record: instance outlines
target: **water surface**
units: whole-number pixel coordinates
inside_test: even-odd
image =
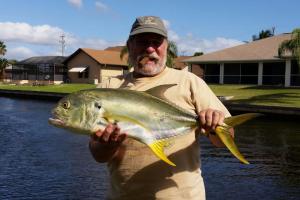
[[[88,142],[89,138],[85,136],[72,134],[64,130],[50,126],[47,121],[54,103],[52,102],[15,99],[0,97],[0,199],[10,199],[14,200],[31,199],[104,199],[108,186],[106,166],[95,162],[88,151]],[[223,199],[271,199],[300,199],[300,121],[295,119],[291,120],[278,118],[263,117],[240,126],[236,131],[236,142],[242,152],[252,164],[248,165],[241,164],[225,149],[213,148],[205,137],[201,138],[202,168],[208,200]]]

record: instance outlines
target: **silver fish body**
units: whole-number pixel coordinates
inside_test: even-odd
[[[49,123],[59,127],[65,128],[83,134],[92,134],[99,130],[104,129],[108,123],[117,123],[123,132],[126,132],[128,136],[145,144],[162,160],[171,165],[176,165],[166,157],[163,151],[164,147],[168,144],[169,140],[177,136],[188,133],[199,126],[197,115],[189,112],[163,99],[163,92],[173,85],[165,85],[157,87],[145,92],[141,92],[124,89],[93,89],[81,91],[71,94],[61,99],[52,112],[54,117],[49,119]],[[244,163],[248,163],[239,152],[228,131],[231,126],[225,125],[217,127],[216,132],[224,143],[234,155]],[[244,121],[257,116],[256,114],[249,114],[243,117]],[[236,117],[237,120],[232,120],[236,125],[240,117]]]

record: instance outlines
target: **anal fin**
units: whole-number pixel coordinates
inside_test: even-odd
[[[176,166],[173,162],[168,159],[164,152],[164,147],[168,145],[168,140],[156,140],[156,141],[150,144],[148,144],[148,145],[157,157],[164,161],[165,162],[172,166]]]

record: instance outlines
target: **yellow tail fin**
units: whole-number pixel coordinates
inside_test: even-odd
[[[238,125],[243,123],[244,122],[259,116],[262,116],[262,114],[256,113],[247,113],[245,114],[237,115],[232,117],[226,118],[224,121],[225,124],[221,126],[217,126],[216,130],[215,131],[216,133],[224,144],[235,157],[245,164],[249,164],[249,163],[243,156],[239,151],[233,139],[230,134],[230,128],[231,128]]]
[[[226,118],[224,121],[224,123],[230,126],[234,127],[245,122],[246,121],[247,121],[256,117],[262,116],[264,114],[254,113],[246,113],[244,114],[238,115]]]
[[[231,137],[229,129],[232,128],[229,126],[218,126],[215,131],[216,133],[224,144],[234,156],[238,159],[243,163],[245,164],[249,164],[249,163],[243,156],[239,151],[237,147],[234,142],[233,138]]]
[[[168,159],[164,153],[164,148],[169,142],[166,140],[158,140],[153,143],[149,144],[148,145],[155,154],[157,156],[162,160],[170,165],[175,166],[176,166],[173,162]]]

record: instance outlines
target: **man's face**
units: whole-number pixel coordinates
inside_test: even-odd
[[[162,36],[158,34],[152,33],[144,33],[142,34],[138,34],[128,41],[129,60],[131,65],[134,67],[135,72],[145,76],[154,76],[160,73],[164,68],[166,63],[167,55],[167,50],[168,44],[167,39]]]

